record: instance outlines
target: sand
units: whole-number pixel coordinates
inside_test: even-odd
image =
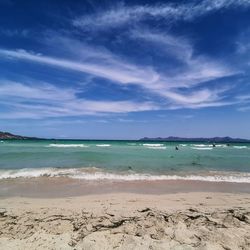
[[[228,249],[250,249],[250,194],[246,193],[241,194],[205,192],[191,192],[185,193],[155,195],[124,193],[101,194],[59,198],[31,198],[9,197],[0,199],[0,249],[133,249]]]

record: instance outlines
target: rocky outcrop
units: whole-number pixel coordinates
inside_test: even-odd
[[[33,139],[38,139],[33,137],[28,137],[24,136],[16,135],[6,132],[1,132],[0,130],[0,139],[3,140],[14,139],[18,140]]]

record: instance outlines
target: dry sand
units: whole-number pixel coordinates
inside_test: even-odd
[[[250,249],[250,194],[191,192],[186,193],[155,195],[150,195],[123,193],[102,194],[68,198],[20,198],[12,197],[0,199],[0,249],[127,249],[210,249],[214,250],[219,249],[227,250]]]

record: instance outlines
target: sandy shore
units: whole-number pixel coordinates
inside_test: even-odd
[[[250,194],[244,193],[240,194],[205,192],[191,192],[186,193],[155,195],[124,193],[100,194],[77,197],[51,198],[25,198],[9,197],[0,199],[0,249],[177,249],[250,249]]]

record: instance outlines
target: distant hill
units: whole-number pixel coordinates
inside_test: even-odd
[[[1,132],[0,130],[0,138],[1,140],[10,139],[26,140],[27,139],[37,139],[39,138],[32,137],[28,137],[24,136],[16,135],[6,132]]]
[[[204,137],[196,138],[191,138],[177,137],[169,136],[171,137],[161,138],[163,137],[151,138],[145,137],[140,139],[139,141],[162,141],[175,142],[179,142],[183,141],[188,142],[212,142],[219,143],[224,142],[222,143],[239,142],[250,142],[250,140],[238,138],[225,137],[221,137],[203,138]]]
[[[151,138],[145,137],[138,140],[141,141],[158,141],[177,142],[209,142],[220,143],[245,142],[249,142],[250,144],[250,140],[246,139],[237,138],[225,137],[218,137],[206,138],[204,137],[194,138],[176,137],[170,136],[165,138],[159,137],[155,138]],[[0,140],[45,140],[47,140],[43,138],[29,137],[25,136],[17,135],[7,132],[1,132],[0,130]],[[56,139],[59,140],[61,139]]]

